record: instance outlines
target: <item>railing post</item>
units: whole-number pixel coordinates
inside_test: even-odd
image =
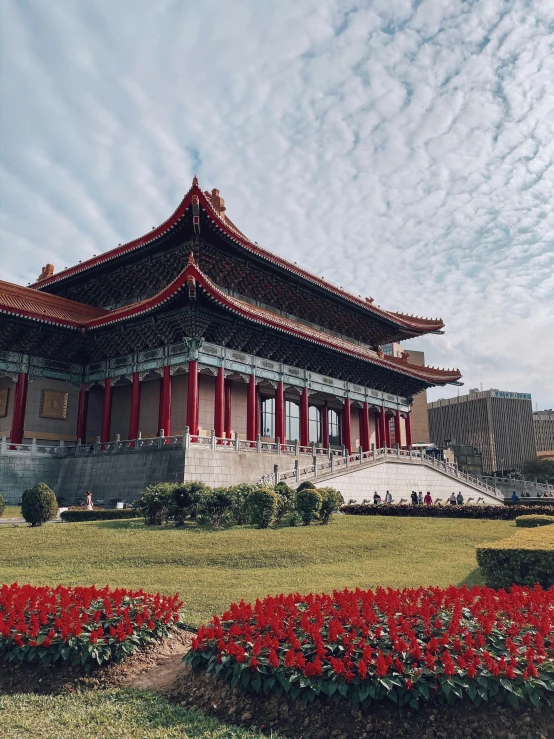
[[[114,446],[113,451],[115,455],[119,450],[120,446],[120,434],[116,434],[116,439],[114,443]]]
[[[238,432],[235,432],[234,437],[234,448],[236,452],[239,452],[240,446],[240,444]]]
[[[358,448],[358,449],[360,460],[360,464],[364,463],[363,462],[363,448],[360,444]]]
[[[311,454],[313,458],[316,454],[316,443],[312,441],[310,445],[311,449]]]
[[[97,455],[100,448],[100,438],[101,437],[97,436],[95,442],[94,441],[93,455]]]
[[[299,457],[298,456],[300,452],[300,446],[298,438],[295,442],[295,456]]]
[[[331,471],[334,472],[335,470],[335,455],[331,456]]]
[[[317,477],[318,473],[318,463],[317,456],[313,455],[314,476]]]
[[[372,452],[373,460],[376,460],[377,456],[377,449],[375,445],[372,445]]]
[[[274,466],[274,475],[275,485],[279,483],[279,466],[280,465],[276,464]]]
[[[186,425],[184,432],[184,442],[185,448],[190,448],[190,427]]]
[[[400,447],[397,443],[396,447],[396,451],[397,457],[400,457]]]
[[[77,440],[76,447],[75,456],[80,456],[82,442],[81,438],[78,438]]]
[[[280,437],[276,437],[277,450],[277,454],[280,455],[281,453],[281,442]]]
[[[300,474],[299,461],[297,458],[295,461],[295,477],[296,483],[299,483],[300,481]]]
[[[160,432],[158,437],[157,444],[158,449],[162,449],[162,445],[164,444],[165,440],[165,430],[160,428]]]
[[[327,450],[327,455],[329,459],[332,459],[333,457],[332,450],[330,445],[328,445]]]
[[[346,448],[344,444],[343,444],[341,449],[341,453],[344,458],[346,455]]]
[[[256,449],[257,453],[261,453],[261,436],[262,435],[258,434],[256,436]]]
[[[0,450],[1,448],[1,454],[6,454],[7,450],[7,437],[3,435],[2,437]]]
[[[350,456],[348,453],[345,458],[346,469],[347,468],[349,468],[350,464]]]
[[[215,430],[211,429],[210,442],[210,447],[212,451],[216,451],[216,441]]]
[[[137,433],[136,446],[136,448],[139,449],[142,447],[142,434],[139,430]]]
[[[31,456],[36,456],[37,452],[37,443],[36,438],[32,438],[31,443]]]

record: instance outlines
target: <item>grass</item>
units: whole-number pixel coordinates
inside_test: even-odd
[[[185,602],[185,621],[195,627],[225,609],[231,601],[248,600],[279,592],[318,592],[351,587],[445,585],[483,582],[476,564],[475,549],[483,543],[505,538],[515,531],[515,522],[472,520],[334,516],[330,525],[266,530],[243,527],[213,532],[192,527],[151,529],[136,520],[66,524],[36,528],[22,526],[3,528],[0,532],[0,555],[3,582],[17,581],[38,584],[107,584],[170,593],[179,592]]]
[[[0,518],[21,518],[21,510],[20,506],[12,505],[6,505],[4,511],[0,516]]]
[[[198,712],[185,710],[169,703],[159,695],[138,691],[109,690],[105,691],[47,696],[20,694],[9,696],[0,696],[1,739],[105,739],[267,739],[259,734],[223,724]]]

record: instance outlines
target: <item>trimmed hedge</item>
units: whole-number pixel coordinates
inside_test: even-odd
[[[522,515],[528,514],[529,510],[524,506],[484,505],[429,505],[414,505],[392,504],[388,505],[360,504],[348,504],[341,507],[341,512],[352,515],[403,516],[449,518],[462,518],[504,520],[513,520]],[[545,506],[534,510],[532,515],[539,514],[554,516],[554,506]]]
[[[538,582],[544,589],[554,585],[554,527],[547,526],[533,529],[522,529],[516,532],[515,536],[486,545],[477,549],[477,561],[485,577],[486,586],[497,588],[508,588],[514,585],[534,586]]]
[[[526,515],[520,516],[515,519],[516,526],[525,528],[543,526],[554,524],[554,516],[544,515],[528,514]]]
[[[63,522],[79,522],[104,520],[127,519],[140,518],[140,512],[134,509],[103,509],[90,511],[84,510],[69,510],[61,512],[60,517]]]

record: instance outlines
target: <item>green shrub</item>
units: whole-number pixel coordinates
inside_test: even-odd
[[[55,517],[57,513],[58,506],[54,492],[44,483],[38,483],[32,488],[25,490],[22,496],[21,512],[24,519],[33,526],[39,526]]]
[[[231,512],[233,519],[236,524],[241,525],[248,523],[250,519],[248,507],[249,496],[251,492],[259,487],[259,486],[255,484],[241,483],[228,489],[229,494],[232,496],[233,502],[231,508]]]
[[[251,523],[261,528],[268,528],[271,523],[275,520],[278,506],[278,496],[272,489],[265,487],[258,487],[249,493],[248,502]]]
[[[284,482],[281,482],[274,486],[274,490],[278,497],[278,501],[276,517],[277,522],[281,521],[285,515],[295,510],[296,500],[296,492]]]
[[[337,512],[344,503],[343,495],[338,490],[331,488],[318,488],[318,491],[322,499],[320,514],[321,523],[325,525],[328,524],[331,514]]]
[[[195,518],[204,497],[207,493],[209,489],[205,484],[200,481],[190,481],[175,485],[172,491],[172,508],[170,515],[174,518],[176,527],[184,524],[184,520],[187,515]]]
[[[169,519],[173,512],[174,506],[173,495],[173,491],[177,485],[176,483],[158,483],[147,487],[143,493],[139,504],[144,516],[146,525],[159,526],[164,525]]]
[[[319,510],[321,509],[322,501],[322,497],[317,489],[313,488],[305,488],[296,494],[296,507],[305,526],[310,525],[311,521],[319,518]]]
[[[544,526],[554,524],[554,516],[550,515],[540,515],[530,514],[528,515],[518,516],[515,521],[517,527],[533,527]]]
[[[544,589],[554,585],[554,527],[547,526],[533,529],[527,528],[521,529],[516,532],[515,536],[486,545],[477,549],[477,561],[485,577],[486,586],[500,588],[508,588],[514,585],[521,585],[532,586],[538,582]]]
[[[88,511],[86,510],[72,510],[62,511],[60,517],[64,523],[78,522],[123,519],[135,519],[139,514],[135,508],[128,508],[126,509],[105,509]]]
[[[298,486],[296,491],[297,493],[302,491],[306,489],[316,489],[316,487],[313,483],[309,481],[304,481],[306,482],[303,482]]]
[[[352,515],[405,516],[436,518],[461,518],[503,520],[513,520],[522,515],[532,513],[526,506],[468,504],[455,506],[447,504],[420,505],[392,504],[375,505],[371,504],[351,502],[341,507],[343,513]],[[554,506],[543,506],[532,512],[533,514],[554,515]],[[443,504],[448,496],[444,495]]]
[[[292,510],[284,515],[281,521],[283,525],[291,527],[295,527],[299,526],[302,520],[297,510]]]
[[[5,501],[3,496],[0,492],[0,515],[1,517],[4,512],[5,508]]]
[[[228,489],[222,488],[209,489],[204,495],[202,499],[201,505],[198,510],[199,523],[204,522],[209,523],[212,527],[217,528],[221,526],[225,514],[230,511],[233,504],[233,498]]]

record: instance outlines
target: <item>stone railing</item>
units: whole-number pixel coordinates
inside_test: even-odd
[[[457,480],[465,482],[487,494],[504,501],[504,495],[493,487],[485,483],[477,477],[464,472],[446,460],[439,460],[433,455],[428,455],[424,453],[423,449],[419,452],[397,448],[374,448],[370,451],[362,451],[361,446],[357,452],[349,455],[344,454],[339,457],[333,456],[328,459],[314,457],[311,464],[303,466],[296,460],[294,468],[280,473],[278,464],[274,465],[274,472],[264,476],[259,480],[260,484],[271,485],[288,481],[297,484],[301,482],[335,474],[339,472],[353,471],[361,465],[370,466],[375,463],[387,460],[417,463],[432,467]]]

